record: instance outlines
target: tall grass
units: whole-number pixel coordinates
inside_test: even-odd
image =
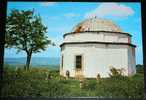
[[[51,70],[47,68],[32,68],[28,71],[23,70],[23,68],[20,68],[16,70],[12,68],[8,66],[4,68],[4,80],[1,82],[2,84],[1,96],[47,96],[52,97],[57,96],[91,96],[118,97],[126,97],[139,98],[143,98],[144,96],[144,77],[142,72],[138,73],[134,76],[130,77],[117,78],[101,78],[101,79],[97,81],[96,79],[84,79],[84,83],[83,88],[80,88],[80,81],[73,78],[70,78],[67,80],[59,75],[59,71],[57,70]],[[47,79],[47,74],[51,75],[51,79]]]

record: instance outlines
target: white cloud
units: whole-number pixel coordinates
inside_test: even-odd
[[[121,4],[115,3],[104,3],[100,4],[97,8],[90,12],[85,15],[86,18],[89,18],[97,16],[98,17],[110,16],[121,17],[126,17],[134,14],[134,13],[133,9],[127,6]]]
[[[72,13],[71,13],[64,14],[65,17],[70,18],[75,17],[80,15],[78,14]]]
[[[47,6],[46,7],[55,5],[57,3],[55,2],[43,2],[39,5],[43,6]]]

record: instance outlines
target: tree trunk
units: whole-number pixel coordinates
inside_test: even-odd
[[[30,52],[31,53],[27,53],[27,58],[26,65],[25,69],[28,70],[29,70],[29,69],[31,58],[32,53]]]

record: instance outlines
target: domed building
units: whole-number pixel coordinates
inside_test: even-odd
[[[64,40],[62,44],[60,45],[61,49],[61,58],[60,71],[60,75],[65,76],[66,76],[66,72],[69,72],[71,78],[72,77],[76,77],[80,75],[86,78],[96,78],[98,74],[102,77],[109,77],[110,69],[112,67],[119,69],[123,69],[123,74],[127,76],[133,75],[137,72],[136,71],[135,65],[136,67],[135,58],[135,48],[136,46],[131,43],[131,35],[122,31],[119,27],[109,20],[96,18],[92,18],[84,21],[75,26],[71,32],[69,33],[64,34]]]

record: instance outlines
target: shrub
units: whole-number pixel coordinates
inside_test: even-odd
[[[109,76],[112,78],[122,78],[123,77],[122,73],[123,75],[123,69],[121,68],[122,69],[117,69],[113,67],[110,69],[111,74],[110,72]]]
[[[100,96],[111,97],[109,96],[116,97],[124,97],[139,98],[143,98],[144,92],[144,82],[141,78],[140,80],[140,75],[139,77],[135,77],[138,79],[133,78],[136,76],[132,77],[128,77],[118,78],[114,79],[116,78],[110,78],[102,79],[101,83],[99,84],[97,84],[97,88],[96,95]]]
[[[136,65],[136,69],[137,73],[144,73],[144,66],[142,65],[138,65],[140,64]]]
[[[59,70],[52,70],[49,72],[52,78],[55,79],[59,79],[60,77],[59,78],[60,74],[59,76]]]

